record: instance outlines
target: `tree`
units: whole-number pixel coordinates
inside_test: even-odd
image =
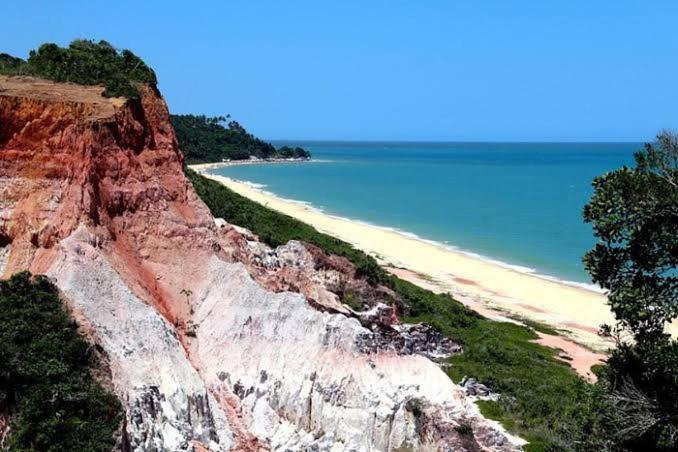
[[[179,293],[185,296],[187,301],[187,305],[191,304],[190,303],[190,297],[191,297],[193,293],[192,290],[188,289],[182,289]]]
[[[584,212],[585,221],[591,223],[598,241],[597,245],[585,255],[584,262],[594,281],[609,291],[608,300],[617,322],[615,326],[605,326],[604,331],[614,334],[618,347],[612,352],[600,382],[612,412],[607,413],[609,433],[617,446],[623,450],[676,450],[678,446],[678,343],[666,332],[665,325],[678,317],[678,135],[667,131],[659,133],[656,141],[635,154],[635,168],[625,167],[598,177],[593,181],[594,193]]]
[[[211,162],[218,162],[226,159],[233,160],[244,160],[253,156],[261,159],[280,158],[310,158],[310,153],[301,147],[292,148],[287,146],[277,149],[270,143],[257,138],[246,130],[240,123],[231,119],[231,115],[211,117],[207,117],[203,115],[171,115],[171,119],[180,147],[188,163]]]
[[[594,281],[609,291],[609,303],[621,327],[631,332],[637,340],[664,334],[664,325],[678,316],[678,176],[678,135],[663,131],[657,138],[657,144],[647,144],[644,150],[635,154],[636,167],[617,170],[596,178],[593,183],[594,195],[584,211],[585,221],[592,223],[599,242],[583,259]]]

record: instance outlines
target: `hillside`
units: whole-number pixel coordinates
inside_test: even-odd
[[[307,159],[311,157],[310,153],[302,148],[285,146],[276,149],[273,145],[255,137],[236,121],[231,120],[227,122],[227,117],[212,117],[189,115],[171,115],[172,124],[175,130],[180,147],[188,163],[205,163],[220,162],[226,160],[243,160],[253,157],[261,159]]]

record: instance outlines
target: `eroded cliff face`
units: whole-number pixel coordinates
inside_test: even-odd
[[[454,345],[415,327],[398,326],[388,305],[359,316],[341,303],[332,288],[351,271],[342,260],[296,242],[271,251],[246,232],[214,220],[183,175],[182,160],[163,99],[152,87],[142,87],[140,101],[102,98],[100,89],[58,84],[31,79],[0,77],[0,272],[6,276],[23,268],[52,277],[89,338],[105,352],[114,389],[126,411],[121,445],[130,450],[512,450],[518,447],[497,425],[484,419],[458,386],[454,385],[430,358],[459,351]],[[315,271],[318,259],[325,260],[324,271]]]

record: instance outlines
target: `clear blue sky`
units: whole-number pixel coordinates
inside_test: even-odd
[[[25,58],[30,49],[47,40],[64,45],[74,38],[106,39],[118,47],[132,49],[157,71],[161,89],[174,113],[231,114],[256,134],[267,138],[328,139],[507,141],[565,140],[570,141],[634,141],[651,139],[659,128],[678,128],[678,0],[634,1],[499,1],[281,1],[200,1],[190,2],[110,1],[5,1],[1,7],[0,50]]]

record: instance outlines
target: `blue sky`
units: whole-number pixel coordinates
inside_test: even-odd
[[[660,128],[678,128],[678,1],[420,1],[246,1],[207,2],[97,1],[63,1],[3,2],[0,50],[23,57],[40,43],[48,41],[64,45],[74,38],[105,39],[118,47],[131,49],[155,68],[164,95],[173,113],[231,114],[257,135],[268,138],[321,139],[504,141],[635,141],[651,139]]]

